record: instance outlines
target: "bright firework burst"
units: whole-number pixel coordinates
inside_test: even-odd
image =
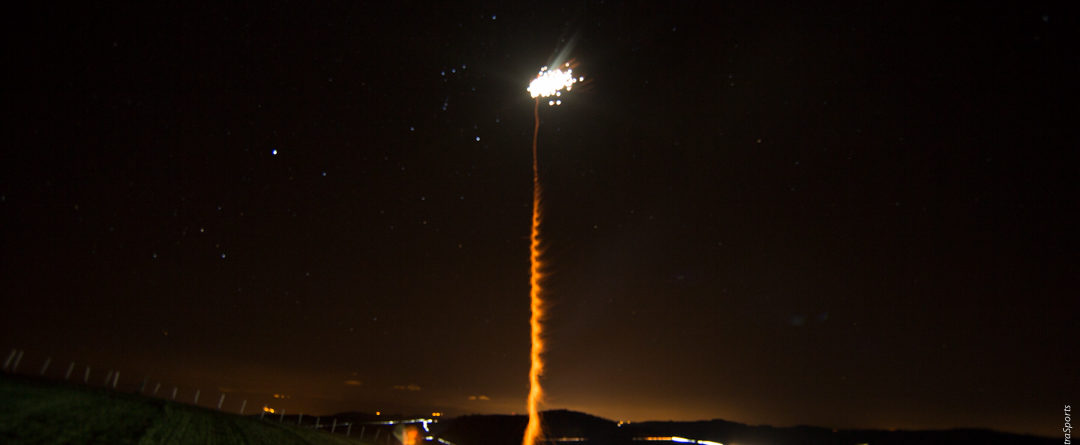
[[[564,71],[560,68],[549,70],[546,66],[541,69],[536,77],[530,84],[527,90],[534,99],[556,97],[548,100],[548,105],[561,105],[561,100],[562,90],[570,91],[575,83],[585,80],[582,76],[575,78],[570,67],[570,63],[568,62],[563,65]]]
[[[543,369],[542,355],[543,351],[542,327],[543,305],[541,290],[542,267],[540,237],[541,213],[540,201],[542,196],[538,167],[537,144],[540,123],[539,114],[539,105],[542,98],[556,97],[548,100],[548,105],[561,105],[562,90],[570,91],[574,83],[585,80],[583,77],[574,78],[569,62],[564,65],[565,71],[560,69],[550,70],[546,67],[542,68],[535,79],[529,84],[528,91],[535,100],[534,113],[534,134],[532,147],[533,163],[533,204],[530,252],[531,272],[530,277],[531,325],[531,363],[529,376],[530,388],[528,399],[529,420],[522,445],[533,445],[538,442],[542,435],[538,407],[543,395],[540,379]]]

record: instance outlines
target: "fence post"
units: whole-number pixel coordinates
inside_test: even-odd
[[[138,394],[144,394],[146,387],[148,383],[148,376],[143,375],[145,376],[141,383],[138,390]]]
[[[152,393],[153,396],[156,396],[160,388],[161,384],[160,382],[157,382]]]
[[[47,358],[43,365],[39,374],[43,376],[51,363],[51,357],[47,357]]]
[[[303,415],[302,411],[299,415],[297,423],[297,426],[300,426],[302,421]]]
[[[336,430],[337,421],[334,417],[331,429],[331,433],[334,433]]]
[[[197,389],[196,388],[196,392],[195,392],[193,404],[196,405],[197,405],[199,397],[201,390]]]
[[[171,400],[175,401],[177,395],[178,389],[175,385],[172,391]]]
[[[16,357],[11,371],[13,374],[16,372],[17,368],[20,363],[25,351],[20,349]]]
[[[260,421],[263,420],[266,411],[265,407],[265,405],[261,411],[260,410],[259,419]]]
[[[279,419],[279,423],[283,423],[283,422],[285,415],[286,410],[285,409],[281,409],[281,411]]]
[[[3,370],[7,370],[10,366],[14,359],[17,354],[17,349],[12,349],[4,364]]]
[[[88,366],[86,366],[84,376],[84,384],[88,384],[88,380],[90,375],[91,368]]]
[[[241,415],[243,415],[246,407],[246,399],[242,401],[242,404],[239,413]]]
[[[121,372],[117,371],[114,376],[112,384],[113,389],[116,389],[117,386],[120,373]]]
[[[75,365],[76,364],[73,360],[70,364],[68,369],[65,375],[65,381],[68,381],[73,370]]]
[[[347,430],[346,435],[347,437],[351,436],[351,432],[352,422],[350,422],[347,426]]]
[[[104,380],[104,385],[107,387],[112,377],[113,370],[109,370],[106,375],[105,379]]]
[[[219,410],[220,411],[222,407],[224,399],[225,399],[225,395],[223,392],[220,397],[217,406],[217,410]]]
[[[377,427],[375,436],[374,441],[377,442],[380,434],[381,433],[381,429],[378,429]]]
[[[320,417],[317,416],[316,418],[315,429],[319,429],[320,427]]]

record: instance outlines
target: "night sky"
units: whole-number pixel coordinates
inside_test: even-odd
[[[539,154],[544,197],[548,300],[547,408],[576,409],[616,420],[723,419],[754,424],[879,428],[984,427],[1058,437],[1063,404],[1080,402],[1076,326],[1077,100],[1076,15],[1029,2],[1010,8],[862,4],[853,6],[590,2],[555,4],[333,4],[84,7],[51,5],[5,18],[5,136],[0,161],[0,347],[95,366],[191,388],[222,391],[292,412],[522,413],[528,388],[532,101],[524,90],[537,70],[565,50],[587,81],[565,96],[562,107],[541,106]]]

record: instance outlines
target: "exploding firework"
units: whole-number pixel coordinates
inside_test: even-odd
[[[547,105],[561,105],[562,90],[570,91],[575,83],[585,80],[583,76],[575,78],[570,67],[570,62],[566,62],[562,68],[550,70],[546,66],[541,69],[537,76],[530,84],[527,90],[533,98],[537,99],[537,105],[542,98],[550,98]]]
[[[534,111],[534,134],[532,143],[533,171],[533,206],[531,232],[530,255],[531,272],[530,273],[531,343],[528,406],[529,420],[522,445],[534,445],[542,436],[538,407],[543,395],[540,379],[543,369],[543,359],[544,345],[542,335],[543,300],[541,291],[542,265],[540,240],[541,210],[541,186],[539,174],[537,150],[538,133],[540,125],[539,106],[542,99],[548,98],[548,105],[561,105],[562,90],[570,91],[573,84],[584,79],[574,78],[569,62],[561,69],[550,70],[544,66],[528,87],[528,91],[535,100]]]

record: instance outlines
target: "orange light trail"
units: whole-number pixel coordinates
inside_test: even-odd
[[[539,116],[539,107],[540,99],[536,98],[534,110],[534,134],[532,146],[533,166],[533,204],[530,253],[531,270],[530,277],[530,286],[531,316],[530,320],[531,332],[531,352],[530,357],[531,363],[529,375],[530,387],[528,398],[528,408],[529,420],[522,445],[533,445],[540,439],[542,435],[538,406],[543,396],[540,379],[543,369],[542,357],[543,349],[542,328],[541,321],[543,313],[543,308],[541,294],[541,255],[539,230],[541,222],[541,211],[540,207],[541,189],[539,178],[537,148],[538,132],[540,123]]]
[[[545,65],[530,84],[526,91],[535,99],[534,114],[534,132],[532,144],[533,178],[533,206],[530,249],[531,257],[530,293],[531,307],[531,344],[528,407],[529,419],[522,445],[534,445],[543,439],[543,432],[538,407],[544,398],[540,380],[543,370],[543,357],[544,347],[542,325],[544,310],[542,295],[542,267],[540,238],[541,212],[541,189],[538,164],[537,145],[540,124],[539,109],[541,98],[548,98],[548,105],[561,105],[562,90],[570,91],[574,83],[584,81],[584,77],[574,78],[571,63],[567,62],[559,68],[550,70]]]

